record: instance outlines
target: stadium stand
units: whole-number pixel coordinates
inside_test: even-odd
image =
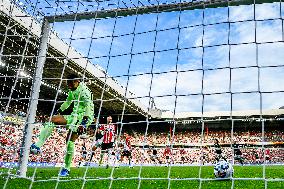
[[[214,154],[213,139],[218,138],[222,147],[222,151],[229,160],[233,160],[233,152],[231,142],[236,141],[242,146],[241,150],[243,154],[245,164],[264,163],[274,163],[272,164],[284,163],[284,138],[283,125],[279,123],[278,127],[272,126],[266,130],[263,139],[261,129],[253,127],[249,128],[245,127],[237,130],[232,133],[227,129],[211,129],[205,132],[202,138],[200,134],[200,130],[190,128],[190,124],[186,129],[178,130],[171,136],[164,128],[164,131],[152,129],[145,138],[144,132],[140,130],[128,130],[131,135],[131,143],[133,148],[132,152],[134,164],[139,165],[156,164],[151,160],[153,148],[157,149],[157,157],[162,165],[166,160],[163,154],[166,145],[172,144],[172,154],[171,159],[173,164],[190,164],[192,165],[201,163],[202,153],[204,157],[202,164],[214,164]],[[0,162],[18,162],[19,158],[19,149],[23,135],[22,131],[24,126],[23,123],[23,118],[17,115],[10,114],[5,116],[1,116],[2,120],[0,134]],[[43,149],[41,155],[30,155],[30,162],[39,162],[56,163],[61,164],[63,161],[66,130],[61,128],[57,128],[57,132],[54,132]],[[81,156],[80,152],[83,143],[85,143],[90,156],[91,152],[92,136],[86,139],[81,139],[76,142],[76,152],[73,164],[77,165]],[[38,122],[34,130],[34,141],[39,132],[41,122],[45,116],[37,116]],[[100,150],[96,150],[95,156],[93,164],[96,165],[99,159]],[[265,149],[269,149],[270,156],[269,161],[265,161]],[[258,154],[260,160],[256,160],[256,154]],[[203,139],[203,145],[200,144]]]

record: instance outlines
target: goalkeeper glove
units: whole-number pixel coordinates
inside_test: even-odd
[[[84,117],[81,123],[82,126],[83,124],[86,128],[86,125],[88,121],[88,117]]]
[[[59,109],[55,111],[53,115],[59,115],[63,113],[63,112],[59,107]]]

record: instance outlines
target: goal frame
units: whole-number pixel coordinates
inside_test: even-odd
[[[212,8],[231,6],[268,3],[279,2],[274,0],[219,0],[215,1],[212,0],[208,1],[199,1],[185,2],[173,4],[165,4],[148,6],[144,6],[132,8],[120,8],[108,10],[103,10],[88,12],[84,12],[76,13],[48,16],[44,16],[41,31],[40,50],[38,54],[37,67],[35,74],[31,99],[26,126],[24,131],[25,135],[22,148],[23,153],[20,158],[20,162],[19,177],[26,177],[27,168],[27,164],[29,156],[32,139],[32,135],[33,125],[35,118],[37,108],[38,98],[42,77],[45,59],[47,54],[48,40],[50,31],[49,24],[56,22],[75,21],[90,19],[100,19],[109,18],[122,17],[145,14],[165,12],[179,11]]]

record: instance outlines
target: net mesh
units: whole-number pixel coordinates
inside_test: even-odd
[[[116,157],[123,155],[125,143],[125,132],[131,136],[131,148],[133,169],[125,169],[128,165],[128,159],[113,158],[110,162],[106,154],[102,160],[102,166],[98,167],[101,149],[91,149],[96,141],[95,135],[88,135],[75,141],[75,152],[69,177],[62,177],[58,175],[64,165],[64,157],[67,153],[65,140],[68,130],[63,126],[56,126],[55,130],[43,146],[40,155],[29,155],[29,159],[26,188],[36,188],[48,183],[48,188],[90,188],[97,186],[108,188],[189,188],[211,188],[215,187],[244,188],[250,183],[253,187],[270,188],[281,188],[284,182],[281,170],[284,159],[283,142],[283,87],[284,59],[283,5],[281,1],[270,2],[262,1],[171,1],[153,0],[121,1],[117,0],[95,1],[56,1],[30,0],[16,1],[2,0],[0,6],[1,53],[0,57],[1,81],[1,131],[0,162],[3,188],[15,187],[21,152],[30,150],[22,148],[21,142],[26,139],[25,126],[32,124],[33,129],[32,142],[36,142],[44,122],[48,121],[68,96],[67,77],[73,73],[77,73],[93,94],[95,125],[106,124],[107,116],[111,115],[116,128],[116,138],[113,152]],[[39,94],[35,122],[28,123],[35,79],[41,46],[42,24],[46,19],[51,27]],[[213,167],[217,160],[215,138],[220,142],[223,157],[235,167],[235,174],[226,182],[214,182]],[[241,150],[242,155],[235,154],[237,148]],[[105,169],[106,163],[111,165],[109,169]],[[94,151],[92,162],[89,158]],[[115,164],[120,164],[120,168],[116,169]],[[70,115],[72,109],[65,112]]]

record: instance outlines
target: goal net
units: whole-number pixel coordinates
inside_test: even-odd
[[[4,188],[98,188],[283,188],[284,182],[284,137],[284,84],[284,34],[283,27],[284,7],[282,1],[252,0],[219,0],[213,1],[177,0],[33,0],[1,0],[0,5],[0,87],[1,91],[0,100],[0,185]],[[233,166],[234,173],[224,179],[216,166],[222,159]],[[95,106],[88,118],[87,129],[80,133],[76,126],[81,128],[91,103]],[[82,86],[86,87],[86,93],[78,92],[78,99],[72,99]],[[90,100],[80,101],[86,94],[91,94]],[[62,104],[67,102],[69,108],[62,108]],[[44,134],[51,127],[50,136]],[[68,174],[62,175],[66,167]],[[108,123],[111,115],[113,123]],[[76,123],[71,122],[76,118]]]

